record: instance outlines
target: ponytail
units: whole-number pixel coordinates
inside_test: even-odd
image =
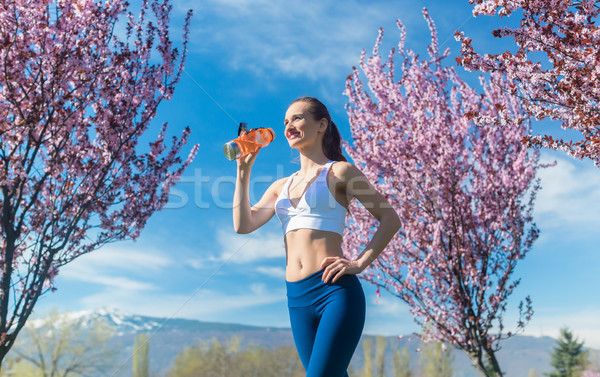
[[[343,156],[341,146],[341,136],[339,131],[337,127],[334,122],[330,120],[323,139],[323,151],[327,158],[334,161],[346,161],[346,158]]]

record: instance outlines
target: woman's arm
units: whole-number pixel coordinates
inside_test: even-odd
[[[251,165],[243,164],[238,163],[237,174],[233,202],[233,226],[236,233],[248,233],[251,231],[246,231],[245,227],[250,222],[251,216],[251,210],[249,198],[249,186],[251,171]]]
[[[238,159],[237,175],[233,201],[233,225],[236,233],[245,234],[250,233],[259,228],[272,218],[275,213],[274,208],[274,204],[278,195],[277,190],[281,180],[274,182],[266,191],[258,203],[251,208],[249,198],[249,187],[251,171],[251,167],[255,159],[258,152],[254,152],[245,157]]]
[[[383,195],[377,191],[361,171],[352,164],[341,162],[335,165],[340,165],[335,174],[341,177],[342,188],[346,193],[349,203],[354,197],[379,221],[379,225],[371,240],[355,261],[349,261],[343,258],[333,257],[324,258],[321,268],[325,268],[322,279],[327,282],[332,279],[333,283],[344,274],[357,274],[363,271],[369,264],[373,262],[389,243],[400,227],[401,223],[397,214],[391,205]]]

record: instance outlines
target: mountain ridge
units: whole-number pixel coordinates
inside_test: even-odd
[[[149,356],[151,369],[155,375],[163,375],[169,370],[177,355],[188,347],[211,341],[213,338],[222,343],[233,336],[239,337],[242,348],[254,345],[272,348],[294,345],[291,329],[283,327],[258,326],[233,323],[211,322],[181,318],[164,318],[132,314],[115,309],[101,308],[101,309],[64,313],[60,315],[67,320],[81,320],[83,326],[87,326],[99,318],[115,329],[115,334],[110,342],[112,346],[120,350],[119,357],[119,369],[110,374],[115,377],[131,377],[131,356],[133,352],[133,340],[139,334],[145,332],[150,336],[150,347]],[[502,343],[502,349],[496,354],[507,377],[527,377],[530,370],[535,369],[540,375],[551,370],[549,363],[552,350],[557,341],[549,336],[536,337],[532,336],[516,335]],[[418,350],[422,344],[417,337],[410,335],[404,336],[386,336],[389,345],[386,354],[386,365],[390,371],[393,350],[407,347],[414,361],[419,358]],[[453,377],[479,377],[467,356],[459,350],[453,350],[455,372]],[[361,370],[364,360],[361,341],[352,360],[353,370]],[[43,318],[30,321],[29,326],[39,327],[44,322]],[[376,336],[374,334],[364,334],[363,338]],[[600,350],[591,350],[596,355],[600,355]]]

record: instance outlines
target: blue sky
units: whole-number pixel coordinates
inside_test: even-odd
[[[249,235],[238,235],[233,232],[231,211],[236,165],[223,157],[222,144],[236,136],[237,122],[246,121],[253,127],[273,127],[277,136],[273,144],[261,151],[252,170],[251,201],[256,202],[271,182],[299,170],[296,152],[290,149],[282,133],[282,122],[287,105],[298,96],[313,95],[325,101],[345,140],[350,138],[343,91],[345,80],[363,49],[371,50],[380,26],[386,29],[382,52],[398,43],[397,18],[407,26],[407,46],[423,55],[431,36],[420,10],[426,5],[437,26],[440,44],[451,49],[450,65],[460,46],[451,36],[459,28],[474,38],[478,51],[495,52],[512,46],[494,44],[490,32],[497,25],[514,19],[472,18],[468,1],[339,1],[208,0],[200,2],[175,0],[172,17],[174,38],[179,38],[186,9],[194,9],[186,70],[172,100],[162,104],[147,137],[155,137],[162,122],[168,122],[173,136],[189,125],[193,132],[186,153],[198,142],[201,151],[172,192],[168,207],[152,216],[138,240],[110,244],[63,267],[56,281],[58,291],[43,296],[35,309],[38,316],[54,306],[62,310],[113,308],[136,314],[272,326],[289,326],[285,297],[284,271],[285,261],[281,228],[276,216],[261,229]],[[509,306],[505,322],[508,328],[516,322],[516,304],[527,295],[532,296],[535,314],[525,334],[557,336],[559,327],[568,326],[589,346],[600,348],[600,255],[599,251],[600,171],[589,162],[576,161],[558,152],[542,152],[543,161],[557,160],[557,166],[541,171],[542,188],[536,203],[535,220],[542,234],[525,260],[521,261],[515,276],[523,279]],[[377,301],[373,287],[363,281],[368,303],[365,333],[397,335],[418,331],[406,304],[384,292]],[[535,125],[535,131],[547,126],[556,135],[570,135],[552,124]],[[472,85],[477,85],[476,75],[457,69]]]

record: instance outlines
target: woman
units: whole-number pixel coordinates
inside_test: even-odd
[[[236,233],[250,233],[263,225],[277,214],[283,225],[286,254],[286,281],[289,312],[294,340],[307,377],[344,377],[362,332],[365,315],[365,299],[357,274],[361,272],[375,259],[390,241],[400,226],[399,218],[389,203],[354,165],[347,162],[341,152],[340,135],[325,106],[315,98],[306,97],[295,100],[289,107],[284,118],[285,136],[290,146],[300,152],[301,169],[289,177],[278,180],[268,188],[258,203],[251,207],[249,201],[250,170],[258,152],[238,159],[236,184],[233,207],[233,222]],[[344,258],[341,246],[347,208],[353,198],[359,200],[381,224],[363,252],[354,261]]]

